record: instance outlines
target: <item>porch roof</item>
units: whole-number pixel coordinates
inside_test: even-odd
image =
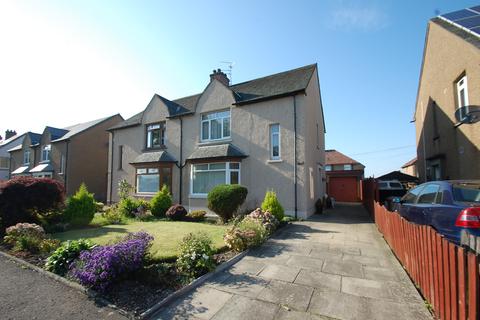
[[[11,173],[11,174],[16,175],[14,174],[19,174],[26,173],[26,171],[28,171],[29,166],[22,166],[18,168]]]
[[[51,172],[53,171],[53,167],[49,164],[51,163],[43,163],[45,164],[40,164],[35,167],[29,171],[30,173],[45,172]]]
[[[201,146],[196,149],[187,159],[188,160],[215,159],[213,158],[244,158],[249,157],[237,147],[229,143],[227,144],[212,145],[206,146]]]
[[[177,162],[177,160],[166,151],[157,151],[153,152],[146,152],[141,154],[137,156],[131,164],[151,163],[160,162]]]

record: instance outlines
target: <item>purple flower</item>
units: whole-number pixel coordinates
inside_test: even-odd
[[[143,267],[144,259],[153,240],[152,236],[145,232],[139,232],[135,233],[130,233],[121,241],[115,244],[107,246],[98,246],[89,251],[83,251],[80,255],[76,263],[72,265],[72,275],[83,285],[101,291],[105,291],[111,284],[121,276],[125,274],[139,269]]]

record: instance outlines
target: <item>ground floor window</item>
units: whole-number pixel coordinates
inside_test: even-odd
[[[46,172],[42,173],[35,173],[34,172],[33,177],[38,178],[52,178],[52,173],[50,172]]]
[[[211,189],[217,185],[222,184],[240,184],[240,163],[236,162],[218,162],[214,163],[210,163],[194,164],[191,166],[190,191],[192,195],[197,195],[206,196]]]
[[[171,193],[172,167],[163,167],[155,166],[153,167],[140,167],[136,168],[136,193],[149,193],[153,194],[159,191],[163,185],[167,185]]]

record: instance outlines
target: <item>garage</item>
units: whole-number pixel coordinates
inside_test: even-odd
[[[328,190],[328,195],[332,197],[337,201],[344,202],[354,202],[358,201],[358,182],[356,177],[330,177],[329,181]]]

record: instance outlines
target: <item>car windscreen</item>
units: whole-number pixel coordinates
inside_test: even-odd
[[[467,202],[480,203],[480,183],[476,184],[472,183],[468,183],[463,184],[461,183],[457,183],[452,186],[453,196],[454,200],[460,202]]]
[[[402,184],[395,182],[390,182],[390,187],[392,188],[399,189],[403,189],[403,188]]]

